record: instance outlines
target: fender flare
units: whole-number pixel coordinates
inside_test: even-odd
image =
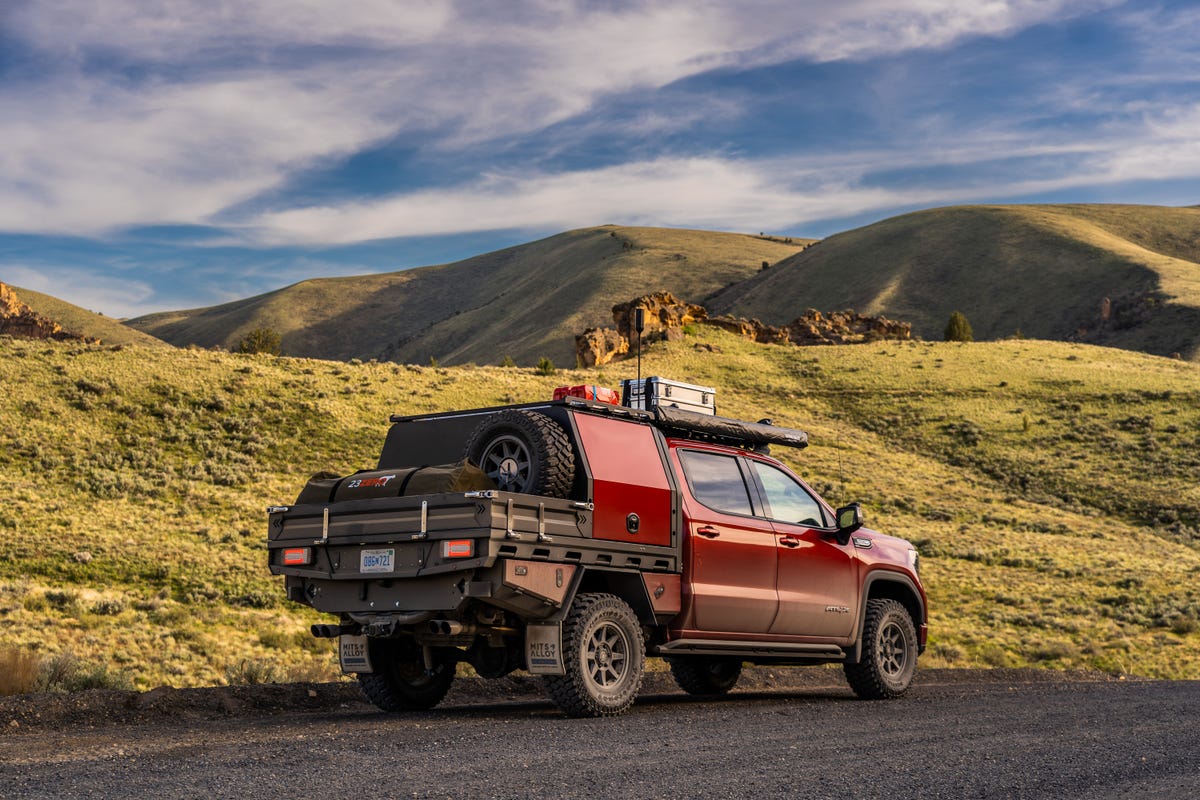
[[[888,583],[900,587],[903,596],[896,598],[908,608],[910,613],[915,609],[919,612],[913,619],[913,624],[919,628],[927,622],[927,605],[923,594],[918,588],[916,583],[906,574],[888,569],[878,569],[869,573],[863,584],[854,643],[848,651],[845,663],[856,664],[861,660],[862,642],[862,634],[866,619],[866,607],[871,595],[872,588],[878,583]]]

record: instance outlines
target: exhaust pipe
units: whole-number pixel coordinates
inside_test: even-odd
[[[450,635],[473,634],[476,632],[476,626],[452,620],[441,619],[429,621],[429,633],[437,635]]]
[[[326,638],[333,639],[345,634],[357,634],[361,629],[359,625],[351,623],[352,624],[313,624],[310,629],[313,636],[317,638]]]

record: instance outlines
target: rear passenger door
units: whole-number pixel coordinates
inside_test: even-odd
[[[687,448],[675,449],[684,477],[684,508],[689,527],[685,548],[687,559],[685,605],[682,625],[686,629],[714,633],[768,633],[778,611],[776,584],[777,548],[775,531],[770,521],[757,514],[757,497],[744,461],[736,456],[718,452]]]
[[[778,539],[778,584],[779,612],[769,632],[773,634],[842,639],[851,635],[858,605],[857,560],[852,544],[839,545],[832,534],[834,522],[830,513],[801,482],[789,473],[771,464],[753,459],[747,459],[752,476],[762,498],[765,516],[769,517]]]

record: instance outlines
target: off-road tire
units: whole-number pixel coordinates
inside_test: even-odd
[[[645,659],[645,645],[641,627],[631,608],[617,596],[603,593],[586,593],[577,595],[563,624],[563,655],[566,674],[562,676],[544,676],[544,685],[549,696],[563,712],[572,717],[591,717],[614,716],[625,712],[635,701],[643,679]]]
[[[367,698],[381,710],[392,712],[426,710],[434,707],[445,697],[455,676],[455,662],[451,659],[439,658],[435,649],[435,665],[432,671],[427,671],[421,649],[410,641],[399,639],[370,639],[369,644],[371,661],[375,672],[358,675],[360,686]]]
[[[862,649],[859,664],[844,664],[844,671],[851,688],[860,699],[886,699],[898,697],[906,692],[911,685],[916,672],[918,652],[918,641],[915,626],[906,608],[899,602],[889,599],[873,599],[868,602],[862,636]]]
[[[713,656],[675,656],[667,659],[673,678],[679,687],[689,694],[701,696],[709,696],[725,694],[735,686],[740,676],[743,663],[736,658]]]
[[[569,497],[574,483],[575,459],[570,439],[562,427],[544,414],[523,410],[507,410],[488,417],[470,435],[465,450],[466,458],[481,468],[496,484],[500,490],[562,498]]]

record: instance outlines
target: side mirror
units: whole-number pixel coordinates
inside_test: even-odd
[[[836,537],[839,544],[844,545],[848,543],[852,534],[864,525],[864,515],[861,505],[856,502],[840,508],[836,511],[837,532]]]

